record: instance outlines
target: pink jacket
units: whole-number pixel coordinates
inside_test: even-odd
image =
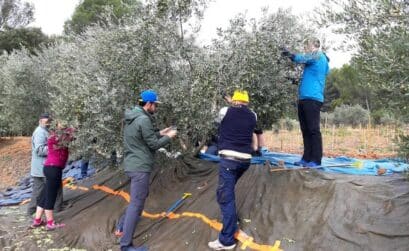
[[[64,130],[63,135],[62,134],[59,138],[55,132],[51,133],[51,134],[47,142],[48,148],[48,153],[47,158],[44,164],[45,167],[50,166],[54,166],[62,168],[64,168],[68,159],[69,155],[69,150],[67,146],[60,146],[58,143],[61,141],[67,141],[64,143],[67,143],[73,140],[73,129],[69,128]]]

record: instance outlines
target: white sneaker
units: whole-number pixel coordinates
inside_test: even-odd
[[[230,245],[231,246],[226,246],[221,243],[220,243],[219,239],[216,240],[208,243],[209,248],[210,248],[214,250],[230,250],[235,248],[236,244]]]

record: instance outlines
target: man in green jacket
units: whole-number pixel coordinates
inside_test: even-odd
[[[130,203],[126,211],[123,229],[123,235],[120,241],[121,251],[147,250],[144,247],[134,248],[132,242],[134,232],[143,210],[145,199],[147,198],[149,190],[149,178],[153,168],[154,160],[154,155],[157,150],[170,142],[170,140],[176,136],[177,132],[170,127],[159,131],[154,127],[152,115],[156,112],[159,103],[156,92],[152,90],[145,90],[140,94],[139,106],[125,112],[124,139],[124,167],[126,174],[131,178],[130,195]]]

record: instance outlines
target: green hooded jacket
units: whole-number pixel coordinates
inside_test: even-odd
[[[166,136],[161,136],[158,130],[154,127],[152,116],[141,107],[138,106],[131,110],[126,110],[125,114],[124,133],[124,167],[125,171],[130,171],[151,172],[153,167],[155,151],[164,146],[170,142],[170,137]]]

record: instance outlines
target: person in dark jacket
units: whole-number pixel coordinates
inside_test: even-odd
[[[253,132],[256,126],[256,114],[248,108],[249,98],[247,91],[236,90],[232,98],[232,104],[227,110],[221,121],[219,129],[219,139],[218,143],[220,159],[219,168],[219,178],[217,192],[217,201],[221,209],[223,226],[218,238],[214,241],[208,243],[209,247],[214,250],[227,250],[234,249],[236,245],[236,241],[233,234],[238,230],[237,221],[237,216],[235,200],[235,186],[240,178],[250,166],[251,154],[254,150],[252,146]]]
[[[143,210],[145,201],[148,195],[149,189],[149,178],[153,168],[154,160],[154,155],[157,150],[170,142],[170,140],[176,136],[177,131],[169,127],[160,131],[156,130],[152,116],[157,110],[159,103],[156,92],[152,90],[146,90],[141,93],[139,102],[139,106],[125,112],[124,135],[124,167],[126,174],[131,178],[130,195],[130,203],[126,210],[122,237],[120,241],[121,251],[125,251],[146,250],[145,247],[134,247],[132,241],[134,232]]]
[[[282,55],[290,58],[295,64],[304,64],[304,69],[298,94],[298,115],[303,138],[304,148],[304,152],[301,160],[294,163],[296,165],[311,167],[320,166],[323,153],[322,140],[320,129],[320,110],[324,101],[324,93],[326,77],[329,73],[329,58],[320,49],[320,41],[316,38],[310,38],[305,40],[304,44],[305,54],[294,54],[285,49],[283,50]]]

